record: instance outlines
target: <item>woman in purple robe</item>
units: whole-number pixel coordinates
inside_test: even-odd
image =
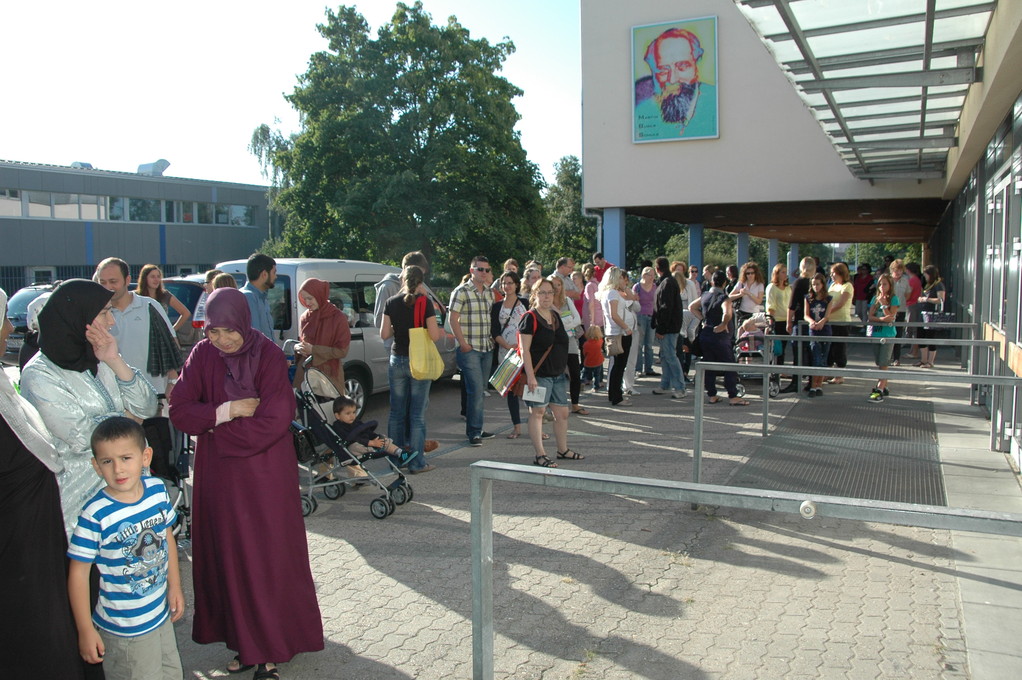
[[[243,293],[233,288],[214,290],[206,304],[206,339],[196,344],[183,368],[170,405],[170,417],[176,428],[196,436],[193,512],[193,576],[195,595],[193,640],[202,644],[222,642],[238,654],[227,667],[234,674],[257,665],[254,680],[279,678],[277,663],[289,661],[295,654],[324,649],[322,624],[309,562],[304,522],[301,513],[297,461],[289,426],[296,409],[284,355],[276,345],[251,327],[249,307]]]

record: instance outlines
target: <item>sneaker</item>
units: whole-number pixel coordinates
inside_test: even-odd
[[[683,390],[681,391],[674,391],[671,396],[672,399],[681,399],[686,397],[687,396],[687,392]]]
[[[889,391],[885,386],[882,391],[882,395],[885,397],[889,396]]]
[[[428,439],[424,441],[424,445],[423,449],[426,454],[435,450],[439,447],[439,442],[436,440]]]
[[[652,388],[652,394],[657,395],[670,395],[674,393],[674,391],[669,389],[661,388]]]
[[[625,394],[629,396],[632,396],[641,394],[640,389],[639,391],[636,387],[631,389],[625,390]]]
[[[819,397],[823,396],[823,392],[822,388],[815,388],[815,392],[817,397]]]
[[[495,437],[495,434],[490,432],[484,431],[479,435],[479,438],[484,439],[491,439]]]
[[[474,447],[478,447],[482,446],[482,439],[479,437],[473,437],[468,440],[470,446]]]
[[[629,407],[633,405],[632,401],[627,399],[623,399],[623,400],[612,406],[623,407]]]
[[[796,384],[792,383],[788,383],[790,384],[778,392],[782,394],[789,393],[794,393],[798,392],[798,388]]]
[[[409,469],[409,474],[416,474],[425,473],[436,469],[436,465],[428,464],[423,467],[418,469],[413,470]]]
[[[815,389],[809,389],[807,393],[807,397],[810,398],[814,398],[818,396]]]
[[[660,374],[655,371],[651,370],[644,372],[645,377],[658,377]]]
[[[874,389],[869,396],[869,401],[878,403],[884,401],[884,397],[882,392],[878,390]]]

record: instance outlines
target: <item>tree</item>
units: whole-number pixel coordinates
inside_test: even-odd
[[[409,250],[423,250],[436,270],[462,270],[472,255],[519,251],[538,242],[544,219],[540,195],[543,182],[536,166],[528,161],[514,127],[519,117],[511,102],[522,91],[497,74],[515,46],[509,41],[491,44],[485,39],[475,39],[451,16],[444,26],[434,26],[419,1],[410,6],[399,2],[392,20],[371,37],[366,21],[352,6],[329,10],[318,30],[328,41],[328,49],[312,55],[309,67],[287,99],[301,113],[302,129],[290,139],[264,125],[256,129],[250,146],[279,190],[272,203],[285,219],[284,231],[273,247],[295,256],[340,256],[395,262]]]
[[[561,158],[555,166],[555,184],[549,187],[544,199],[548,222],[548,236],[536,249],[534,258],[544,264],[545,269],[550,270],[558,258],[566,256],[583,263],[589,261],[596,243],[597,218],[582,215],[582,182],[580,161],[577,157],[571,155]]]

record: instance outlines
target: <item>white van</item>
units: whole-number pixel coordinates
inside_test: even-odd
[[[389,353],[380,337],[374,313],[376,293],[374,286],[387,274],[401,271],[396,267],[363,261],[303,258],[280,258],[276,260],[277,277],[274,288],[268,290],[268,299],[274,324],[275,339],[281,346],[286,339],[298,339],[299,318],[304,310],[297,298],[300,287],[308,278],[317,278],[330,283],[330,300],[348,316],[352,337],[348,354],[344,361],[346,393],[359,404],[359,414],[363,409],[366,396],[389,389],[388,380]],[[437,344],[445,363],[444,377],[450,377],[456,370],[455,352],[457,348],[453,338],[446,334]],[[246,272],[247,259],[217,263],[216,268],[232,275],[240,287],[247,281]]]

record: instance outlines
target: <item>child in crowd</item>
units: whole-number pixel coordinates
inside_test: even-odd
[[[890,275],[884,273],[878,277],[875,296],[871,301],[867,313],[867,336],[877,338],[896,338],[896,330],[892,323],[896,320],[901,302],[900,298],[894,294],[894,281]],[[878,343],[873,346],[876,365],[881,370],[886,370],[892,361],[893,343]],[[888,393],[888,380],[880,379],[869,396],[870,401],[876,403],[883,402]]]
[[[172,622],[181,619],[185,609],[175,540],[171,530],[177,517],[162,480],[142,473],[152,459],[152,449],[147,447],[142,426],[125,417],[112,417],[98,424],[91,438],[93,467],[108,485],[85,504],[67,551],[70,558],[68,585],[70,602],[78,632],[80,654],[87,663],[102,663],[107,680],[125,680],[142,677],[181,680],[182,670]],[[90,611],[90,569],[95,562],[99,572],[99,601],[94,611]]]
[[[585,333],[586,341],[582,345],[583,363],[583,380],[592,383],[593,392],[600,391],[604,375],[603,331],[599,325],[594,324],[589,326]]]
[[[826,277],[821,273],[816,273],[812,279],[810,293],[805,296],[804,307],[804,317],[808,324],[810,336],[814,338],[810,343],[811,354],[814,367],[826,368],[830,343],[823,340],[832,335],[832,329],[829,322],[834,300],[828,292]],[[822,388],[824,376],[811,376],[808,397],[818,397],[823,395]]]
[[[431,464],[426,464],[422,454],[399,448],[390,438],[378,435],[375,431],[377,421],[362,422],[356,419],[357,405],[350,397],[342,396],[335,399],[332,407],[336,420],[333,426],[334,431],[348,444],[348,451],[360,457],[380,452],[385,453],[394,465],[399,468],[408,465],[409,474],[416,474],[434,470],[435,466]],[[428,441],[425,449],[430,450]]]

